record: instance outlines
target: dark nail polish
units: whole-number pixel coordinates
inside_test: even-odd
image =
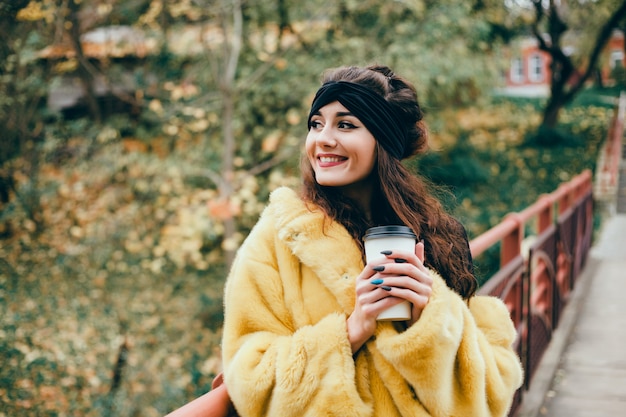
[[[386,291],[391,291],[392,288],[388,286],[383,286],[379,287]]]
[[[377,266],[376,266],[372,268],[374,271],[381,272],[385,270],[385,266],[381,265]]]
[[[384,255],[391,255],[392,253],[393,252],[389,250],[386,250],[379,252]]]
[[[394,263],[405,263],[408,261],[406,260],[401,258],[397,258],[393,260],[396,262]]]

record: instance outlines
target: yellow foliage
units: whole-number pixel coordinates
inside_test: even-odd
[[[288,61],[287,60],[283,58],[280,58],[276,60],[274,64],[275,68],[281,71],[285,70],[288,65]]]
[[[78,67],[78,60],[73,58],[72,58],[65,61],[62,61],[58,63],[54,66],[54,72],[59,73],[70,73],[75,71]]]
[[[19,11],[16,17],[17,20],[22,21],[36,21],[46,19],[47,21],[53,9],[45,10],[42,9],[42,3],[37,1],[31,1],[27,6]]]
[[[284,134],[282,131],[275,130],[263,139],[261,148],[264,152],[268,153],[272,153],[276,151],[279,145]]]
[[[163,115],[164,111],[161,100],[156,99],[154,99],[149,102],[149,109],[158,115],[161,116]]]
[[[149,7],[145,14],[138,19],[138,23],[141,25],[145,25],[154,28],[158,28],[158,19],[161,14],[163,7],[162,0],[152,0]]]
[[[301,122],[301,112],[296,109],[291,108],[287,111],[286,115],[286,119],[288,123],[292,126],[296,126],[300,124]]]

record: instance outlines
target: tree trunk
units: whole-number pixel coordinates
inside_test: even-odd
[[[234,171],[235,139],[233,127],[235,110],[234,96],[235,92],[235,78],[242,41],[242,15],[241,4],[239,0],[235,0],[232,4],[233,12],[233,24],[229,39],[231,45],[225,46],[224,65],[224,70],[220,79],[220,90],[222,97],[222,121],[223,147],[221,177],[222,181],[220,188],[220,197],[230,204],[234,189]],[[227,267],[231,265],[236,251],[230,243],[235,237],[236,229],[235,217],[231,215],[224,220],[224,241],[229,243],[225,248],[224,260]]]
[[[69,14],[68,18],[71,24],[69,32],[71,41],[75,51],[78,62],[78,75],[81,82],[90,113],[94,121],[99,125],[102,120],[102,112],[94,90],[94,75],[90,70],[90,65],[87,58],[84,54],[80,38],[81,34],[80,25],[78,14],[80,7],[76,0],[71,0],[68,2]]]
[[[19,10],[28,5],[29,0],[0,0],[0,45],[0,74],[5,80],[0,83],[0,96],[11,98],[0,103],[0,124],[3,128],[0,150],[0,165],[20,152],[27,138],[33,138],[31,130],[24,130],[21,125],[28,124],[19,121],[20,116],[24,116],[14,104],[19,94],[15,80],[19,73],[19,67],[10,65],[9,57],[15,52],[13,48],[17,37],[14,31],[19,23],[15,18]],[[0,192],[4,192],[8,189],[3,190],[0,183]],[[31,119],[26,119],[28,123]],[[0,182],[2,177],[0,173]]]
[[[546,127],[553,128],[557,125],[559,118],[560,111],[564,104],[560,98],[556,99],[553,95],[549,100],[544,110],[543,115],[542,122],[542,126]]]
[[[614,29],[620,25],[626,15],[626,1],[622,3],[603,26],[597,36],[594,47],[589,56],[586,70],[578,75],[575,80],[570,79],[577,71],[570,58],[564,52],[560,43],[562,35],[567,31],[567,26],[559,14],[559,3],[550,0],[547,17],[542,0],[533,0],[536,13],[532,29],[540,49],[550,54],[552,60],[551,69],[552,73],[551,80],[551,96],[544,111],[542,124],[547,127],[553,127],[557,124],[560,108],[571,102],[594,72],[599,58]],[[548,21],[549,40],[545,39],[539,28],[540,23],[545,17]]]
[[[18,23],[15,18],[19,10],[27,6],[30,0],[0,0],[0,37],[3,41],[0,44],[0,62],[5,63],[6,59],[12,52],[11,45],[7,40],[11,39],[13,28]],[[0,74],[4,74],[4,69],[0,69]]]
[[[222,173],[221,171],[222,183],[220,190],[220,195],[229,205],[234,191],[233,187],[234,175],[234,163],[235,141],[233,129],[234,107],[233,92],[229,89],[223,89],[222,94],[223,105],[222,106],[222,128],[224,141],[223,146]],[[224,227],[224,240],[228,242],[233,239],[236,231],[236,224],[232,215],[224,219],[223,223]],[[224,249],[225,262],[227,266],[231,265],[234,258],[234,251],[229,243]]]

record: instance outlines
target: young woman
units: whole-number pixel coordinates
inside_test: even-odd
[[[443,209],[420,178],[406,170],[400,161],[426,150],[427,136],[414,86],[384,66],[339,68],[328,72],[312,104],[308,122],[309,131],[302,162],[303,186],[298,192],[283,187],[273,192],[268,206],[238,252],[226,285],[223,345],[224,375],[229,394],[240,416],[387,416],[505,416],[523,377],[520,362],[511,347],[516,334],[505,305],[494,297],[475,296],[476,283],[465,229]],[[380,257],[366,264],[362,237],[368,228],[380,225],[407,225],[419,238],[414,251],[383,251]],[[376,319],[381,311],[406,299],[412,304],[411,319],[401,322],[383,322]]]

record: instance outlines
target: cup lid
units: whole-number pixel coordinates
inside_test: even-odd
[[[373,227],[367,230],[363,238],[363,240],[373,239],[394,236],[405,237],[409,238],[416,239],[416,236],[409,227],[401,225],[387,225],[381,226]]]

